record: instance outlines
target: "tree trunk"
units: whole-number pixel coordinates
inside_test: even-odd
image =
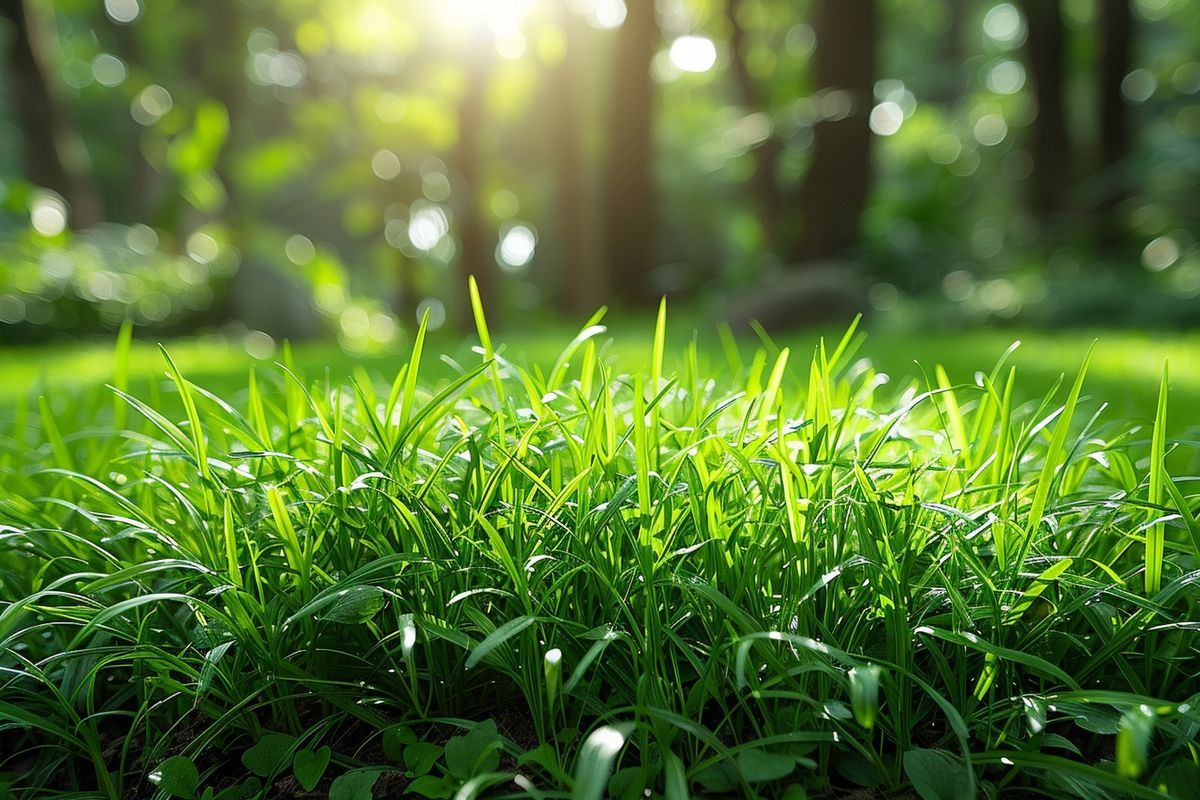
[[[871,132],[869,126],[875,78],[876,0],[816,0],[814,26],[816,35],[815,80],[821,91],[822,118],[814,125],[811,164],[800,193],[801,231],[791,259],[800,263],[830,258],[857,243],[861,217],[871,189]]]
[[[477,38],[478,45],[470,56],[468,84],[458,108],[459,138],[451,167],[457,172],[456,201],[454,206],[459,248],[457,256],[461,297],[460,321],[464,328],[470,329],[472,317],[468,291],[468,278],[474,276],[490,323],[497,324],[501,310],[494,254],[480,212],[480,191],[482,187],[483,159],[481,137],[485,123],[485,106],[487,81],[492,61],[493,44],[488,33]]]
[[[1027,24],[1026,52],[1038,114],[1033,125],[1031,149],[1033,172],[1030,183],[1031,194],[1030,207],[1042,225],[1051,224],[1060,219],[1066,210],[1067,189],[1071,172],[1070,146],[1065,105],[1065,70],[1064,63],[1065,29],[1058,0],[1022,0],[1021,5]]]
[[[165,183],[164,179],[146,157],[143,140],[144,132],[142,126],[126,114],[125,125],[128,141],[128,181],[122,192],[124,209],[130,221],[152,224],[158,224],[159,207]],[[144,64],[144,55],[138,39],[136,26],[128,24],[115,25],[116,53],[129,65]],[[113,210],[110,202],[110,214]]]
[[[240,150],[239,143],[251,140],[253,132],[246,129],[251,117],[245,113],[247,78],[244,65],[236,55],[212,58],[210,91],[216,100],[224,106],[229,125],[227,137],[218,155],[213,171],[224,187],[226,195],[225,217],[237,240],[237,244],[245,253],[249,213],[238,184],[233,165],[234,154]],[[224,23],[215,23],[214,28],[223,25],[223,34],[214,29],[211,41],[231,40],[236,47],[246,41],[252,24],[245,16],[245,9],[240,0],[223,0],[218,5]]]
[[[782,198],[776,178],[777,163],[783,149],[780,140],[772,133],[767,139],[755,145],[751,151],[756,166],[752,179],[754,202],[762,229],[767,250],[778,254],[778,232]],[[732,66],[738,89],[740,103],[747,112],[768,112],[767,102],[760,87],[747,67],[747,50],[746,35],[738,16],[746,0],[727,0],[726,9],[730,30],[730,43],[732,54]]]
[[[70,207],[70,222],[73,228],[84,228],[102,221],[104,215],[101,200],[89,176],[90,162],[82,137],[63,108],[48,79],[49,69],[44,51],[45,41],[35,9],[21,0],[0,0],[0,15],[11,23],[7,59],[13,103],[22,133],[26,176],[32,183],[58,192]]]
[[[581,22],[564,1],[561,5],[561,20],[567,37],[567,49],[564,58],[551,77],[550,95],[556,122],[553,131],[557,213],[559,261],[558,279],[563,306],[576,314],[590,314],[602,303],[604,294],[595,253],[589,239],[585,177],[586,167],[582,147],[582,133],[579,119],[581,87]]]
[[[606,169],[604,243],[606,247],[609,282],[617,299],[629,306],[650,306],[657,298],[649,276],[657,221],[652,156],[652,118],[653,90],[650,67],[658,32],[654,0],[630,0],[626,20],[619,30],[615,66],[615,77],[609,123],[610,150]]]
[[[941,59],[943,70],[934,98],[948,106],[953,106],[961,100],[968,90],[967,71],[962,68],[967,55],[965,51],[965,33],[968,22],[968,0],[946,0],[947,23],[944,38],[944,48]]]
[[[1130,68],[1133,31],[1133,21],[1129,0],[1102,0],[1100,5],[1099,26],[1101,41],[1098,69],[1098,159],[1099,175],[1095,222],[1099,241],[1110,241],[1120,236],[1121,228],[1117,208],[1130,190],[1121,168],[1132,147],[1132,134],[1129,110],[1122,93],[1122,83]]]

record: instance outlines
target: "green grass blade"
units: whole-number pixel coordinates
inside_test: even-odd
[[[1168,383],[1168,366],[1164,362],[1152,438],[1149,471],[1148,502],[1153,506],[1161,506],[1163,501],[1163,489],[1166,476],[1165,460]],[[1147,527],[1145,533],[1145,590],[1149,596],[1161,590],[1165,539],[1165,525],[1161,522],[1154,522]],[[1151,517],[1157,516],[1159,512],[1151,508]]]

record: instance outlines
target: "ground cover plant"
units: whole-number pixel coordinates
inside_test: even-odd
[[[167,383],[130,393],[127,328],[109,389],[19,409],[0,447],[0,792],[13,797],[567,797],[1192,797],[1200,783],[1199,531],[1195,441],[1169,438],[1166,370],[1154,420],[1113,419],[1083,392],[1087,363],[1042,398],[1026,401],[1003,357],[967,384],[953,384],[942,370],[890,384],[859,353],[856,328],[808,352],[728,346],[715,368],[692,342],[668,342],[660,314],[646,364],[624,371],[594,317],[551,364],[514,364],[495,348],[477,302],[478,354],[428,381],[424,326],[393,382],[300,375],[286,351],[278,368],[253,370],[243,391],[217,394],[189,381],[163,351]],[[666,352],[678,350],[680,368],[668,371]]]

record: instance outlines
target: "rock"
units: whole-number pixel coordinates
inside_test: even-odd
[[[252,329],[264,332],[277,340],[288,339],[295,341],[312,338],[319,334],[320,324],[311,301],[309,288],[298,279],[265,262],[249,259],[244,260],[229,286],[229,316]]]
[[[855,315],[869,311],[866,282],[855,263],[824,261],[792,265],[781,275],[767,281],[731,302],[723,317],[735,332],[748,329],[751,321],[756,319],[767,331],[785,331],[824,325],[843,325],[849,323]]]

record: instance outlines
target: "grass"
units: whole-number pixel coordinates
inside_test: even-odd
[[[1022,378],[1016,388],[1026,400],[1045,394],[1063,374],[1075,372],[1093,340],[1097,342],[1085,389],[1108,402],[1113,415],[1153,420],[1161,367],[1166,359],[1178,366],[1200,362],[1200,332],[1174,333],[1119,330],[1049,331],[985,329],[953,334],[917,331],[876,331],[858,350],[881,372],[900,378],[929,373],[940,363],[955,382],[973,383],[976,371],[989,367],[1015,342],[1021,343],[1005,362],[1017,367]],[[31,392],[73,395],[110,382],[113,369],[113,342],[101,340],[48,347],[0,349],[5,381],[0,384],[0,412],[12,407]],[[282,356],[279,348],[256,359],[236,341],[213,337],[200,337],[171,343],[171,355],[189,377],[216,391],[231,395],[243,390],[250,367],[268,368]],[[360,367],[372,375],[394,375],[407,359],[411,341],[399,353],[385,352],[349,355],[335,344],[318,342],[298,345],[293,352],[294,363],[304,375],[344,382]],[[499,349],[508,360],[525,365],[553,363],[563,344],[578,332],[562,325],[542,324],[506,331]],[[670,344],[664,359],[671,369],[680,369],[683,345],[697,338],[700,357],[721,373],[729,368],[714,324],[688,317],[667,323]],[[627,317],[609,325],[603,349],[628,371],[649,370],[649,345],[643,334],[652,329],[654,321]],[[478,358],[457,334],[444,330],[428,335],[431,356],[422,367],[423,380],[441,380],[456,374],[457,368],[442,359],[443,355],[460,364]],[[133,341],[130,352],[129,381],[145,394],[163,377],[162,360],[153,342]],[[820,338],[838,339],[840,330],[786,334],[766,348],[769,357],[785,346],[798,355],[812,353]],[[1200,401],[1200,371],[1178,369],[1172,379],[1172,400],[1178,409]],[[1168,421],[1174,434],[1186,434],[1189,420],[1178,414]],[[750,350],[761,343],[754,336],[740,343]]]
[[[953,364],[914,381],[884,380],[859,335],[725,350],[680,339],[661,316],[650,341],[609,344],[591,322],[556,356],[514,357],[494,344],[478,307],[479,351],[441,362],[422,329],[390,383],[308,367],[289,354],[279,369],[258,365],[241,388],[203,389],[191,353],[155,356],[173,388],[144,380],[146,353],[122,339],[109,388],[51,392],[39,406],[13,402],[0,453],[0,794],[23,798],[395,796],[669,797],[1186,797],[1199,783],[1200,488],[1186,470],[1197,461],[1182,397],[1200,390],[1184,359],[1158,381],[1161,363],[1118,369],[1106,351],[1070,353],[1077,369],[1060,385],[998,363]],[[1115,414],[1088,395],[1097,370],[1134,386],[1135,419]]]

